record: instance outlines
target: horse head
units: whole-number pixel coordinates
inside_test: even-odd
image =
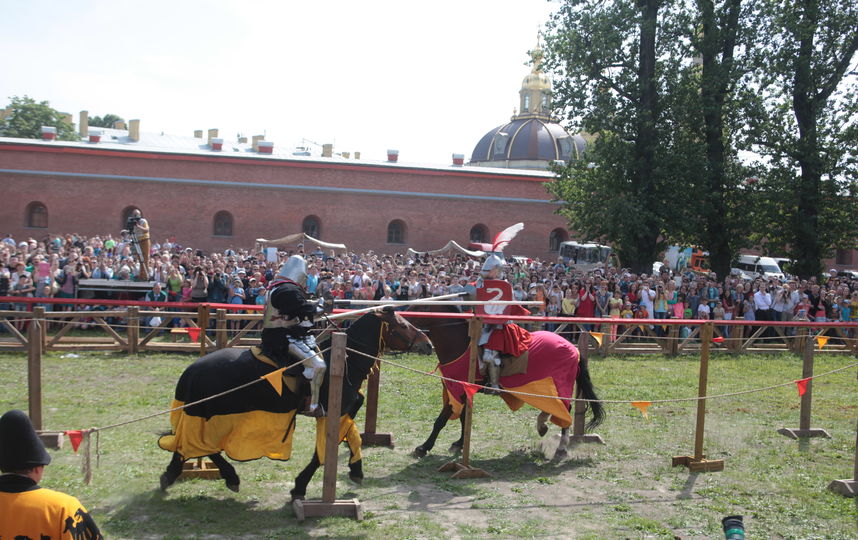
[[[433,348],[430,339],[420,330],[400,315],[391,307],[387,307],[376,313],[383,323],[382,334],[382,339],[386,349],[397,351],[416,352],[423,355],[429,355],[433,353]]]

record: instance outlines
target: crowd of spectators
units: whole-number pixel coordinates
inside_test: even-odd
[[[535,315],[621,319],[617,323],[605,322],[613,339],[624,319],[730,319],[761,320],[858,321],[858,281],[831,272],[822,279],[744,279],[732,273],[721,280],[712,275],[663,271],[656,274],[635,274],[626,269],[612,268],[582,272],[558,259],[550,261],[531,259],[511,262],[505,278],[512,283],[514,299],[542,302],[530,310]],[[261,249],[229,249],[222,253],[207,253],[180,245],[170,239],[159,243],[152,241],[149,276],[160,285],[146,296],[173,302],[205,302],[247,305],[264,303],[265,287],[276,274],[281,261],[296,251],[308,259],[308,292],[329,300],[408,300],[461,292],[478,275],[481,262],[463,255],[433,256],[416,254],[340,253],[296,249],[271,254]],[[68,235],[53,235],[40,239],[17,240],[8,235],[0,241],[0,296],[78,298],[94,298],[93,291],[78,289],[82,279],[134,280],[140,272],[130,246],[121,237]],[[655,324],[654,333],[662,335],[666,328]],[[10,302],[17,309],[30,309],[26,304]],[[726,324],[720,331],[729,336]],[[53,309],[72,309],[69,305]],[[557,322],[546,325],[553,330]],[[9,302],[0,308],[9,309]]]

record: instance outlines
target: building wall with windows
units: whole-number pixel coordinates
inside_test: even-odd
[[[462,244],[472,241],[490,242],[495,233],[516,222],[525,222],[525,228],[506,250],[510,254],[553,259],[558,243],[569,238],[565,220],[554,213],[557,208],[542,184],[552,178],[549,172],[455,166],[424,167],[392,162],[364,162],[340,158],[264,156],[255,153],[227,154],[207,149],[196,151],[166,151],[130,145],[120,148],[89,143],[0,139],[0,178],[4,192],[0,231],[22,237],[73,232],[86,235],[119,233],[132,209],[139,208],[150,224],[155,242],[173,236],[181,243],[209,251],[253,246],[256,238],[275,238],[302,231],[326,241],[344,243],[353,251],[400,252],[410,247],[418,251],[436,249],[453,239]]]

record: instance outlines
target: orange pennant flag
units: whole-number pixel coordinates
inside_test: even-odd
[[[809,381],[810,381],[812,377],[807,378],[798,380],[795,381],[797,385],[798,392],[800,397],[806,393],[807,389],[807,385]]]
[[[816,339],[820,349],[824,348],[824,347],[827,343],[830,337],[826,336],[819,335],[815,337],[817,338]]]
[[[648,419],[648,414],[647,410],[651,403],[647,401],[637,401],[631,403],[632,406],[639,409],[644,418]]]
[[[724,337],[720,336],[717,336],[712,338],[712,342],[715,343],[722,343],[725,341]]]
[[[76,453],[82,440],[83,436],[83,430],[68,430],[64,432],[69,438],[74,452]]]
[[[278,394],[282,396],[282,389],[283,381],[282,376],[286,368],[281,368],[262,376],[261,378],[266,379],[272,386]]]
[[[463,382],[463,386],[469,405],[473,406],[473,398],[474,394],[478,392],[480,388],[480,386],[471,383]]]
[[[200,329],[201,328],[195,327],[188,327],[187,332],[191,340],[196,343],[199,341]]]
[[[591,332],[591,336],[596,340],[599,346],[602,346],[604,333],[599,332]]]

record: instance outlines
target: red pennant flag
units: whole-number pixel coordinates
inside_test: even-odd
[[[474,394],[478,392],[480,388],[480,386],[471,383],[463,382],[464,390],[468,400],[469,405],[473,406],[473,398]]]
[[[68,430],[64,432],[69,438],[73,449],[76,454],[83,437],[83,430]]]
[[[188,334],[192,341],[196,343],[199,341],[200,329],[201,328],[195,327],[188,327],[187,330]]]
[[[717,336],[712,338],[712,342],[715,343],[722,343],[725,341],[724,337],[720,336]]]
[[[807,385],[809,381],[810,381],[812,377],[807,378],[798,380],[795,381],[797,385],[798,392],[800,397],[806,393],[807,389]]]

